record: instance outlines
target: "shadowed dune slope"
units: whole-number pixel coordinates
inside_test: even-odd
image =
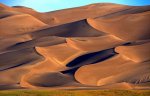
[[[15,11],[2,10],[1,9],[0,19],[10,16],[20,14],[22,13]]]
[[[3,70],[15,67],[20,66],[24,64],[27,64],[37,60],[40,59],[41,56],[37,54],[33,48],[29,48],[29,49],[20,50],[4,53],[0,54],[1,55],[0,58],[0,70]]]
[[[42,36],[53,36],[68,37],[92,37],[104,35],[105,33],[101,31],[99,31],[93,28],[89,25],[88,24],[86,21],[87,20],[83,20],[79,21],[71,23],[61,25],[53,27],[48,27],[40,29],[41,30],[34,31],[31,33],[30,33],[33,38],[38,38]]]
[[[0,42],[0,45],[1,47],[0,47],[0,51],[1,53],[4,53],[5,51],[8,51],[7,48],[11,47],[11,46],[15,46],[18,42],[26,42],[26,41],[29,41],[32,40],[31,36],[29,36],[28,34],[27,35],[21,35],[22,36],[10,37],[10,38],[8,38],[6,37],[6,38],[2,38],[2,39],[0,39],[1,42]],[[9,50],[9,51],[11,51]]]
[[[54,72],[48,73],[44,72],[46,73],[40,73],[38,74],[36,73],[29,76],[28,75],[28,79],[26,76],[27,81],[21,82],[21,85],[26,87],[27,86],[29,85],[33,87],[36,86],[43,87],[47,87],[60,86],[65,85],[65,84],[73,82],[73,78],[72,78],[68,75],[63,74],[58,72]]]
[[[24,88],[34,89],[43,88],[76,88],[85,88],[116,89],[150,89],[149,83],[150,81],[150,21],[150,6],[130,6],[108,3],[98,3],[79,7],[42,13],[36,11],[30,8],[19,6],[9,7],[3,4],[0,4],[0,79],[0,90]]]

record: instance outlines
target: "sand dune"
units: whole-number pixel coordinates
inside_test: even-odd
[[[126,43],[125,41],[118,38],[112,35],[104,35],[106,36],[92,37],[88,37],[82,38],[84,37],[78,38],[67,38],[67,43],[71,46],[77,49],[89,52],[93,52],[100,51],[116,47],[116,46]]]
[[[21,15],[15,15],[4,18],[3,17],[0,21],[0,31],[1,29],[0,35],[1,37],[11,35],[16,35],[25,33],[36,30],[41,27],[46,26],[46,24],[45,24],[31,16],[27,14],[23,14]],[[30,24],[29,22],[30,20]]]
[[[0,79],[0,88],[2,89],[4,85],[8,87],[8,88],[12,86],[13,85],[17,85],[21,87],[20,84],[21,79],[23,76],[25,74],[31,71],[27,69],[29,69],[29,66],[25,66],[23,67],[18,67],[7,70],[1,71],[0,74],[1,78],[2,78],[4,79]]]
[[[9,42],[9,45],[7,45],[7,49],[5,46],[6,50],[12,51],[15,50],[19,50],[29,48],[34,48],[35,46],[40,47],[50,46],[59,44],[67,42],[64,40],[66,39],[62,37],[52,36],[43,37],[34,39],[31,37],[29,36],[31,35],[23,35],[19,37],[14,37],[11,39],[7,39],[9,40],[5,39],[7,40],[3,39],[5,40],[2,44]],[[10,40],[15,40],[17,41],[13,41],[11,44]]]
[[[0,4],[0,10],[4,10],[7,9],[8,10],[12,8],[1,3]]]
[[[98,16],[102,16],[112,13],[122,10],[130,8],[129,6],[125,6],[117,4],[111,4],[107,3],[109,4],[105,3],[107,4],[103,3],[105,4],[101,3],[103,4],[95,4],[95,5],[93,4],[86,6],[74,8],[62,10],[51,12],[46,13],[47,16],[52,16],[59,22],[55,25],[64,24],[62,23],[66,23],[82,20],[90,17],[94,17],[93,18]],[[64,14],[69,14],[65,17],[67,18],[64,18],[62,17],[66,15]],[[113,9],[115,10],[112,10]],[[60,13],[62,14],[59,14]],[[81,15],[78,15],[79,14]]]
[[[0,47],[0,53],[5,53],[5,51],[8,51],[7,49],[12,46],[14,46],[17,45],[17,43],[20,43],[20,42],[26,42],[32,40],[31,36],[28,35],[17,36],[17,37],[10,37],[8,38],[7,36],[6,38],[2,38],[0,39],[1,40],[0,45],[1,47]],[[10,50],[9,51],[10,51]]]
[[[73,80],[69,75],[65,75],[61,73],[57,72],[45,73],[47,72],[38,74],[36,73],[31,75],[30,73],[30,76],[26,77],[27,80],[25,82],[25,78],[23,82],[21,82],[21,86],[28,87],[30,85],[34,87],[35,86],[43,87],[47,87],[60,86],[68,83],[73,82]]]
[[[30,33],[33,38],[38,38],[42,36],[44,37],[45,36],[53,36],[68,37],[87,37],[100,36],[105,34],[106,33],[97,30],[93,28],[89,25],[87,24],[86,20],[83,20],[75,22],[62,25],[54,27],[49,27],[43,28],[40,30],[34,31],[31,33]]]
[[[15,15],[19,14],[23,14],[22,13],[14,11],[2,10],[1,9],[0,19],[4,18]]]
[[[148,11],[146,12],[134,14],[131,14],[119,16],[114,17],[110,18],[101,18],[91,19],[87,19],[89,24],[95,28],[101,31],[109,33],[116,36],[121,39],[128,41],[134,41],[139,40],[148,39],[150,38],[149,35],[150,37],[149,29],[150,31],[149,27],[150,15],[150,11]]]
[[[29,48],[27,49],[14,51],[0,54],[0,70],[4,70],[19,66],[26,64],[32,64],[32,62],[34,62],[40,59],[41,57],[41,56],[37,54],[33,48]]]
[[[44,56],[45,57],[47,57],[53,60],[53,61],[58,63],[59,64],[64,65],[71,61],[75,58],[85,53],[82,51],[77,50],[72,48],[72,47],[67,46],[67,44],[60,44],[58,45],[52,46],[41,48],[43,47],[38,47],[36,48],[37,52],[38,52]]]
[[[98,63],[91,65],[86,65],[78,69],[75,74],[75,78],[80,82],[84,84],[94,85],[98,85],[98,86],[111,84],[115,83],[126,82],[133,83],[133,84],[146,82],[149,81],[149,71],[148,73],[149,65],[149,61],[141,63],[136,63],[132,61],[127,58],[120,55],[118,55],[108,60]],[[127,70],[129,71],[126,71]]]
[[[0,90],[13,89],[30,88],[28,89],[37,88],[50,88],[54,87],[61,88],[65,87],[74,88],[85,88],[116,89],[150,89],[150,72],[149,74],[150,66],[150,42],[150,6],[129,6],[116,4],[106,3],[98,3],[79,7],[42,13],[36,11],[30,8],[19,6],[9,7],[3,4],[0,4],[0,79]]]
[[[134,61],[135,62],[140,62],[149,61],[150,57],[150,54],[146,54],[149,53],[150,53],[150,50],[148,48],[150,47],[150,43],[149,42],[147,43],[142,44],[138,45],[126,46],[120,46],[115,48],[116,52],[118,52],[118,53],[123,55],[124,56],[125,56],[130,59]]]
[[[108,85],[102,86],[103,89],[125,89],[129,90],[134,89],[134,86],[132,84],[124,82],[120,83],[116,83]]]

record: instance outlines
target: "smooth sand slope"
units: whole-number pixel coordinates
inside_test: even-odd
[[[42,22],[38,20],[32,16],[31,16],[27,14],[22,14],[20,15],[15,15],[3,18],[0,20],[0,27],[1,31],[0,33],[2,38],[3,36],[16,35],[23,34],[28,32],[33,31],[41,27],[42,27],[47,25]]]
[[[106,3],[101,3],[97,4],[93,4],[85,6],[61,10],[51,12],[41,13],[34,10],[30,8],[19,6],[10,7],[0,3],[0,79],[0,89],[16,89],[27,88],[31,89],[46,88],[88,88],[111,89],[150,89],[149,83],[150,81],[150,6],[128,6],[116,4]]]

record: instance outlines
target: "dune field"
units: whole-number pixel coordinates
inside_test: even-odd
[[[80,88],[113,89],[150,89],[150,6],[130,6],[108,3],[98,3],[85,6],[61,10],[49,12],[41,13],[34,10],[30,8],[19,6],[10,7],[0,3],[0,90],[9,89],[22,89],[27,88],[27,89],[50,88],[71,88],[76,89]]]

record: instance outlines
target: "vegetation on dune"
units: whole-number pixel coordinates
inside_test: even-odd
[[[0,96],[150,96],[150,90],[11,90],[9,91],[0,91]]]

